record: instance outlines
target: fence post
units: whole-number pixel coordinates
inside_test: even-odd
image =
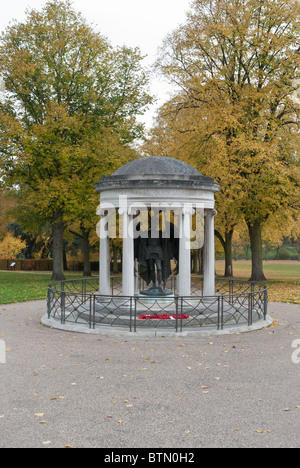
[[[136,324],[137,306],[136,308],[137,303],[136,305],[137,298],[131,296],[130,300],[131,302],[131,306],[130,306],[132,309],[132,299],[134,299],[134,331],[136,334],[137,329]]]
[[[233,280],[229,279],[229,302],[232,306],[233,302],[233,298],[234,286]]]
[[[63,291],[61,291],[61,323],[64,324],[65,324],[65,292]]]
[[[48,287],[47,294],[47,309],[48,319],[50,319],[51,313],[51,294],[50,287]]]
[[[130,300],[130,314],[129,327],[129,331],[132,332],[132,304]],[[135,300],[136,302],[136,297]]]
[[[264,293],[264,299],[263,297],[264,303],[264,320],[265,320],[267,315],[268,309],[268,301],[267,288],[265,288]]]
[[[252,292],[248,293],[248,326],[251,326],[252,324],[252,293],[250,293]]]
[[[92,297],[93,297],[93,329],[95,329],[95,325],[96,321],[95,319],[96,309],[96,297],[94,293]]]
[[[92,295],[90,295],[89,298],[89,328],[92,328]],[[85,299],[83,300],[84,304],[86,302]]]
[[[220,297],[219,295],[220,301],[220,316],[221,330],[225,329],[224,328],[224,298],[222,294]]]
[[[178,331],[178,297],[175,297],[175,303],[176,313],[176,317],[175,330],[177,334]]]
[[[50,318],[51,314],[51,304],[50,297],[51,293],[50,292],[50,288],[48,288],[47,291],[47,309],[48,319]]]
[[[180,332],[184,331],[183,330],[183,297],[181,297],[181,303],[180,318]]]

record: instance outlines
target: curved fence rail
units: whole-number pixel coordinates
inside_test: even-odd
[[[265,284],[231,279],[216,279],[216,291],[215,296],[203,296],[203,277],[192,276],[191,296],[185,297],[176,295],[176,277],[171,278],[167,287],[173,291],[172,295],[165,297],[149,298],[137,294],[133,296],[121,296],[122,277],[111,277],[111,294],[107,296],[100,295],[98,291],[99,279],[95,277],[87,279],[71,280],[53,283],[48,288],[47,313],[49,319],[53,318],[64,324],[68,322],[85,324],[92,329],[100,325],[124,327],[135,333],[141,327],[153,328],[164,327],[180,332],[185,328],[211,327],[219,330],[241,324],[251,325],[255,322],[267,319],[267,288]],[[142,281],[138,278],[136,286],[137,290],[142,290],[144,286]]]

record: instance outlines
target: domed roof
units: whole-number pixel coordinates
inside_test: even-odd
[[[113,175],[114,176],[157,175],[161,176],[163,175],[172,176],[170,175],[189,176],[202,176],[198,171],[191,166],[180,160],[175,159],[167,157],[154,156],[152,157],[146,157],[131,161],[116,171]]]
[[[110,176],[101,178],[98,184],[94,185],[98,193],[106,190],[125,189],[139,189],[143,188],[148,189],[156,188],[197,189],[201,189],[213,191],[217,191],[219,186],[214,183],[214,179],[202,176],[196,169],[182,161],[173,158],[157,156],[152,156],[134,160],[126,164]]]

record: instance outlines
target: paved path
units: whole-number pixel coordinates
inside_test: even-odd
[[[300,364],[296,364],[300,355],[300,334],[300,305],[269,304],[269,312],[275,321],[275,326],[254,332],[224,336],[149,339],[145,338],[78,334],[46,328],[39,322],[45,311],[45,302],[39,302],[0,306],[0,338],[6,344],[6,363],[0,364],[0,447],[71,447],[140,448],[256,447],[300,447],[300,394],[299,389]]]

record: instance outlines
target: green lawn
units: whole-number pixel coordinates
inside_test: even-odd
[[[294,261],[264,261],[264,273],[268,281],[268,297],[270,302],[279,302],[300,304],[300,262]],[[233,272],[235,277],[238,278],[249,279],[251,275],[251,261],[240,260],[233,263]],[[216,263],[216,272],[219,276],[224,274],[224,261],[217,260]]]
[[[47,298],[47,287],[51,281],[51,273],[45,273],[0,272],[0,304],[4,304],[43,299]],[[269,300],[273,302],[287,302],[300,304],[300,262],[292,261],[269,261],[264,263],[264,271],[268,280],[269,294]],[[247,279],[250,277],[251,267],[251,261],[238,261],[233,264],[235,278]],[[218,275],[223,275],[224,271],[224,261],[216,261],[216,271]],[[81,273],[72,272],[67,274],[67,278],[82,278]]]
[[[0,272],[0,304],[4,304],[44,299],[47,297],[47,287],[51,281],[51,273],[34,273],[12,272]],[[67,274],[67,278],[82,277],[79,273]]]
[[[300,281],[300,262],[294,261],[264,261],[264,273],[268,281]],[[251,261],[241,260],[233,262],[233,272],[235,277],[240,278],[248,279],[251,275]],[[221,260],[216,260],[216,272],[219,276],[224,274],[224,264],[225,262]]]

